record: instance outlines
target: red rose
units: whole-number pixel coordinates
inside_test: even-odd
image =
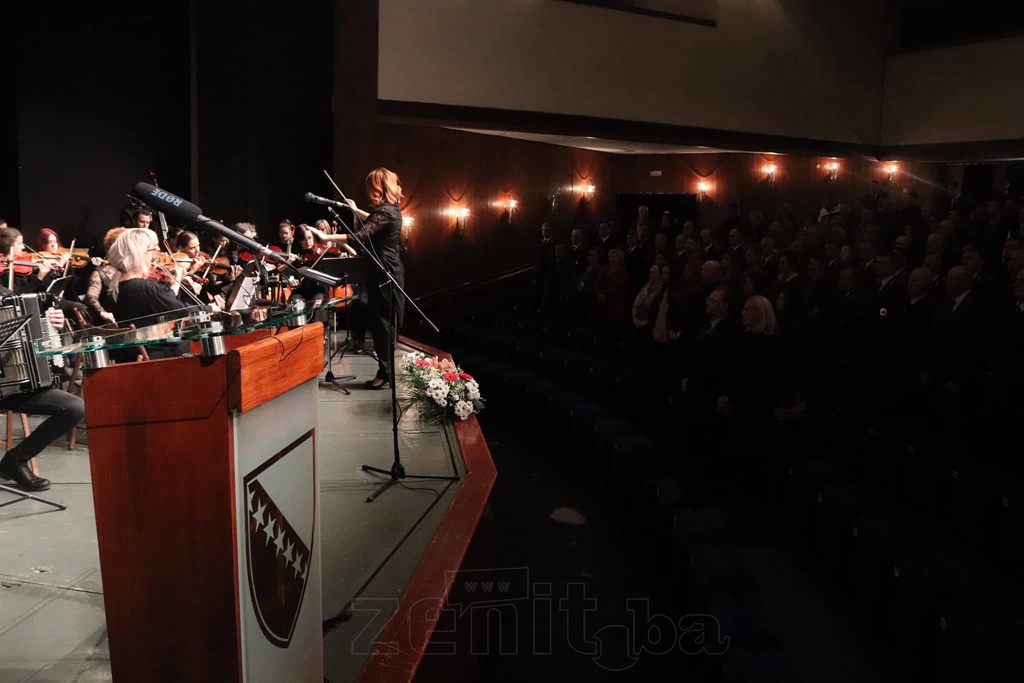
[[[423,367],[427,367],[430,366],[430,363],[424,359],[416,359],[414,362],[415,364]]]
[[[473,381],[473,377],[467,373],[463,372],[459,372],[459,377],[467,381]]]
[[[442,375],[445,380],[450,382],[454,382],[459,378],[456,374],[451,372],[447,372]]]

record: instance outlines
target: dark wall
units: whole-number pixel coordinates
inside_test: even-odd
[[[170,12],[156,4],[133,5],[130,11],[94,3],[62,4],[60,11],[46,4],[19,3],[7,34],[16,59],[11,70],[20,211],[9,218],[32,236],[40,227],[54,227],[68,241],[76,233],[80,244],[118,224],[118,215],[132,186],[154,170],[163,184],[173,186],[188,180],[188,12]]]
[[[171,10],[157,3],[113,10],[101,4],[62,5],[59,12],[47,5],[6,7],[11,46],[0,69],[0,83],[9,79],[12,106],[0,118],[0,214],[32,236],[41,227],[57,227],[67,244],[75,234],[79,245],[116,225],[132,186],[155,170],[161,186],[200,203],[206,213],[229,222],[253,220],[269,240],[279,219],[316,217],[302,202],[302,194],[323,184],[322,168],[331,169],[331,128],[333,5],[329,0],[300,0],[259,11],[241,3],[198,3]],[[192,197],[191,146],[191,59],[193,15],[196,40],[198,197]]]
[[[198,199],[206,214],[229,223],[245,220],[255,223],[264,240],[276,239],[276,224],[286,217],[296,222],[313,220],[321,214],[303,203],[304,192],[322,190],[327,181],[322,172],[331,169],[332,156],[333,32],[333,3],[325,0],[294,0],[288,3],[257,7],[232,3],[197,3],[198,125]]]

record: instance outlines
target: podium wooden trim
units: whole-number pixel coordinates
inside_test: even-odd
[[[186,357],[118,365],[90,372],[84,387],[96,521],[113,680],[121,681],[173,682],[242,681],[242,657],[238,558],[236,519],[233,412],[246,412],[316,377],[323,367],[323,324],[315,323],[241,346],[218,358]]]

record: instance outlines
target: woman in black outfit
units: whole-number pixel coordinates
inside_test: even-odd
[[[110,283],[115,300],[112,312],[119,323],[125,325],[137,318],[182,310],[184,305],[177,296],[180,285],[178,281],[184,273],[184,267],[175,267],[175,280],[173,284],[148,279],[152,266],[152,253],[158,251],[156,234],[147,229],[128,229],[118,237],[108,252],[107,260],[116,271]],[[152,345],[147,347],[148,354],[152,359],[180,356],[188,352],[190,344],[184,342],[177,344]]]
[[[395,173],[385,168],[376,168],[366,177],[366,188],[371,207],[369,212],[360,210],[352,199],[347,200],[353,211],[363,221],[361,230],[357,228],[358,236],[376,256],[400,286],[404,287],[404,271],[400,256],[400,240],[402,225],[402,217],[399,207],[402,196],[400,181]],[[368,295],[368,320],[378,362],[378,370],[375,377],[366,384],[373,389],[381,389],[388,385],[390,378],[389,346],[394,330],[392,315],[392,298],[394,297],[394,322],[400,326],[404,315],[404,298],[388,286],[382,286],[390,280],[375,267],[371,267],[366,287]],[[310,226],[310,231],[321,241],[347,243],[347,234],[330,235]]]

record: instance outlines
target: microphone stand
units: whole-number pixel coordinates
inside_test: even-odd
[[[399,406],[397,397],[395,353],[397,344],[396,293],[400,293],[405,300],[411,304],[435,332],[440,331],[397,282],[391,273],[378,258],[376,254],[368,248],[353,230],[349,228],[333,208],[328,206],[328,210],[337,221],[356,242],[388,281],[378,286],[390,288],[389,309],[390,331],[387,351],[389,358],[389,380],[391,392],[393,447],[393,463],[389,470],[364,464],[361,469],[366,472],[388,475],[389,479],[366,498],[366,502],[372,502],[384,492],[404,479],[411,478],[416,479],[456,481],[460,479],[460,475],[428,475],[407,473],[401,461],[398,432]],[[383,350],[375,349],[377,355]]]

